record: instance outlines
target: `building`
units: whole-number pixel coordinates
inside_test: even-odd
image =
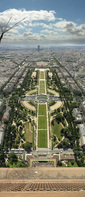
[[[80,112],[78,108],[74,108],[73,110],[73,114],[77,123],[82,123],[82,117]]]
[[[40,45],[38,45],[38,51],[40,51]]]
[[[8,122],[9,120],[10,113],[11,109],[10,107],[7,107],[5,113],[4,113],[2,118],[2,122],[6,122],[4,121]]]
[[[3,145],[4,137],[5,130],[5,126],[6,125],[2,124],[0,126],[0,145]]]
[[[40,157],[34,156],[31,154],[26,154],[26,158],[25,158],[28,163],[30,167],[42,167],[40,166],[47,167],[56,167],[58,163],[59,159],[59,155],[57,154],[51,155],[53,156],[48,158],[44,157]]]
[[[36,72],[33,72],[31,77],[34,78],[36,78]]]
[[[84,124],[80,124],[78,125],[79,127],[81,140],[81,146],[84,146],[85,144],[85,125]]]
[[[75,159],[74,155],[60,155],[60,160],[63,161],[75,160]]]
[[[52,72],[48,72],[48,75],[51,80],[52,80]]]
[[[84,100],[81,104],[81,108],[85,116],[85,102]]]
[[[0,113],[2,111],[3,107],[3,101],[4,100],[0,99]]]

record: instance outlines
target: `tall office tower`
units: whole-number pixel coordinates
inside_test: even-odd
[[[38,45],[38,51],[40,51],[40,45]]]

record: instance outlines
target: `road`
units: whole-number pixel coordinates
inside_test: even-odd
[[[25,97],[20,100],[25,101],[34,101],[39,103],[43,103],[47,102],[56,101],[56,102],[61,100],[60,97],[56,96],[54,96],[46,95],[48,96],[44,95],[41,94],[37,96],[36,95],[32,96],[23,96]],[[39,96],[40,96],[43,98],[38,99]],[[44,98],[43,97],[46,97],[46,99]]]
[[[36,156],[41,155],[45,156],[46,158],[46,156],[49,157],[53,154],[58,154],[58,153],[63,155],[66,154],[70,155],[74,154],[74,153],[72,149],[63,150],[65,149],[60,149],[56,148],[52,150],[47,148],[41,148],[39,149],[38,147],[37,151],[35,150],[34,149],[31,153]]]

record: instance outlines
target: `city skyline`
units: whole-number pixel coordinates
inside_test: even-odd
[[[85,45],[85,12],[84,14],[85,1],[83,0],[74,0],[76,1],[70,0],[55,0],[51,1],[47,0],[28,0],[30,1],[25,0],[17,1],[19,0],[13,2],[9,0],[3,0],[3,2],[1,2],[0,9],[0,21],[1,27],[5,26],[5,28],[7,23],[10,19],[9,25],[11,26],[13,25],[24,18],[24,20],[17,26],[5,34],[3,40],[2,39],[2,44],[23,44],[34,45],[38,44],[43,45],[43,44],[48,45]]]

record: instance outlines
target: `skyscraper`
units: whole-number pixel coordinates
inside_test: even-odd
[[[38,45],[38,51],[40,51],[40,45]]]

